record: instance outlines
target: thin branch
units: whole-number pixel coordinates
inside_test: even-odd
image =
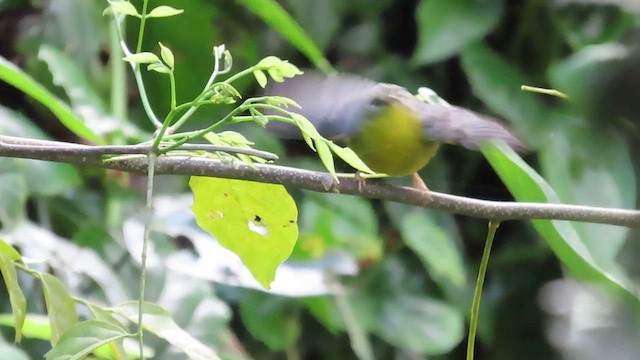
[[[43,152],[52,151],[57,153],[76,154],[84,156],[100,157],[104,155],[139,154],[147,154],[154,151],[153,144],[127,145],[101,146],[94,146],[23,138],[0,135],[0,146],[8,150],[14,151],[17,153],[21,151],[26,153],[31,152]],[[183,144],[178,148],[172,151],[199,151],[221,152],[250,155],[262,158],[268,160],[278,160],[278,155],[264,151],[247,148],[207,144]],[[163,144],[161,144],[159,149],[160,153],[165,153]],[[175,144],[169,144],[165,146],[167,148]],[[33,157],[26,156],[28,159]]]
[[[236,162],[224,162],[209,158],[180,155],[158,157],[156,164],[156,174],[208,176],[286,185],[319,192],[335,192],[402,203],[474,217],[488,219],[498,222],[519,219],[548,219],[577,221],[635,227],[640,227],[640,211],[636,210],[615,209],[572,205],[541,203],[504,202],[481,200],[435,192],[425,192],[412,188],[370,181],[363,185],[360,181],[350,178],[341,178],[339,183],[335,183],[330,174],[326,173],[266,164],[255,164],[251,166]],[[82,145],[45,141],[49,145],[30,148],[26,146],[17,147],[3,142],[4,136],[0,140],[0,156],[25,158],[99,167],[119,170],[127,172],[146,174],[148,169],[148,161],[145,155],[136,155],[123,159],[104,161],[99,157],[86,155],[79,147],[86,147]],[[74,152],[63,150],[66,148],[75,148]]]

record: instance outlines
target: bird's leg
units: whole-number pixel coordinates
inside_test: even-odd
[[[362,176],[362,172],[358,171],[357,170],[354,176],[355,181],[358,183],[358,190],[361,194],[363,186],[366,186],[366,179]]]
[[[429,192],[429,190],[425,183],[422,179],[417,172],[413,174],[413,187],[417,189],[422,191]]]

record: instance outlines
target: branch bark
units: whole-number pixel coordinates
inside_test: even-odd
[[[607,224],[634,227],[640,227],[640,211],[560,204],[487,201],[435,192],[425,192],[413,188],[369,181],[364,185],[352,178],[341,178],[339,183],[335,183],[331,175],[327,173],[266,164],[256,164],[252,167],[242,163],[231,163],[203,157],[180,155],[159,156],[156,163],[156,174],[163,174],[218,177],[294,186],[303,189],[320,192],[333,192],[397,202],[495,221],[523,219],[542,219],[565,220]],[[102,155],[126,152],[119,146],[116,151],[111,152],[108,147],[101,147],[101,151],[96,151],[94,146],[0,136],[0,156],[32,159],[98,167],[142,174],[146,174],[148,169],[147,159],[145,155],[130,155],[113,159],[104,160]]]

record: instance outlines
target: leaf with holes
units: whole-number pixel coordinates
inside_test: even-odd
[[[237,254],[255,278],[264,288],[268,289],[275,276],[276,268],[290,256],[298,236],[297,219],[297,209],[294,201],[283,186],[246,181],[203,177],[191,177],[190,186],[194,194],[194,204],[192,208],[199,226],[217,238],[221,245]]]

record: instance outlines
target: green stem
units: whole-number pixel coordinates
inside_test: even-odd
[[[142,46],[144,34],[145,25],[146,23],[148,0],[143,0],[143,4],[140,21],[140,25],[138,35],[138,39],[136,49],[136,53],[140,53],[142,50]]]
[[[207,82],[201,94],[191,103],[192,105],[189,109],[181,118],[177,120],[175,124],[167,129],[170,134],[174,132],[184,124],[191,116],[197,109],[200,105],[199,103],[205,96],[208,92],[209,89],[217,77],[219,73],[219,62],[220,60],[218,56],[215,56],[216,52],[214,50],[214,67],[210,77]]]
[[[222,119],[208,127],[191,133],[187,136],[182,138],[172,145],[163,150],[169,151],[173,150],[177,148],[181,145],[193,139],[201,137],[210,132],[216,128],[221,126],[232,121],[235,116],[245,111],[251,107],[258,107],[280,111],[288,112],[276,106],[265,104],[248,104],[244,103],[231,111]],[[158,144],[160,143],[159,136],[155,139]],[[167,137],[165,137],[161,140],[167,140]]]
[[[138,329],[137,334],[139,345],[140,359],[145,360],[144,351],[143,313],[144,307],[146,279],[146,267],[148,247],[150,240],[151,223],[153,216],[153,186],[155,169],[155,165],[157,157],[154,152],[149,153],[148,176],[146,200],[146,215],[141,257],[140,290],[138,312]]]
[[[252,67],[250,67],[237,73],[233,75],[223,82],[229,84],[236,80],[253,72],[254,68]]]
[[[173,70],[170,71],[168,75],[169,75],[170,83],[170,98],[171,102],[170,107],[171,111],[175,110],[177,106],[176,105],[177,102],[176,97],[176,86],[175,77],[173,71]]]
[[[488,232],[479,269],[471,310],[470,322],[467,347],[467,353],[466,360],[473,360],[474,358],[475,339],[477,330],[482,292],[492,246],[496,231],[499,226],[499,222],[490,221],[488,227]]]
[[[136,83],[140,96],[144,110],[148,117],[156,128],[160,128],[162,124],[158,119],[151,107],[145,88],[140,69],[139,64],[135,63],[131,63],[131,65]],[[124,24],[124,19],[121,21],[115,20],[116,27],[120,43],[121,48],[125,56],[131,55],[132,54],[125,42],[124,33],[121,23]],[[143,37],[139,36],[139,42],[138,46],[140,47],[142,38]],[[144,4],[146,10],[146,0]]]
[[[118,31],[114,20],[110,25],[111,75],[111,92],[110,96],[112,113],[120,123],[122,127],[125,125],[127,112],[126,89],[126,78],[125,63],[121,59],[123,53],[118,40]]]

